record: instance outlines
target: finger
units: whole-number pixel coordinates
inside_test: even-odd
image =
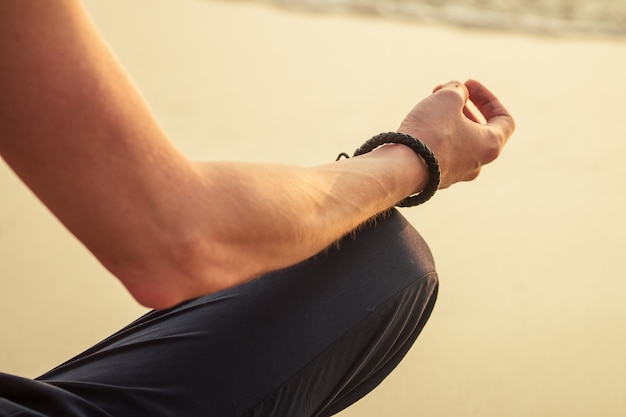
[[[484,117],[488,124],[497,128],[507,137],[511,135],[515,127],[514,121],[509,112],[499,100],[492,92],[479,82],[474,80],[468,80],[465,84],[469,93],[469,98]]]

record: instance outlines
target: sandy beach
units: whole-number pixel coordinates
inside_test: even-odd
[[[427,205],[401,211],[429,242],[437,263],[441,281],[438,304],[421,337],[396,371],[373,393],[340,415],[345,416],[516,417],[626,415],[626,264],[624,260],[626,197],[626,149],[625,106],[626,40],[605,38],[544,36],[344,14],[306,13],[256,3],[189,0],[90,0],[86,3],[96,22],[177,146],[194,159],[231,159],[312,165],[332,161],[340,151],[351,152],[372,134],[395,129],[408,110],[442,81],[475,78],[489,86],[515,115],[518,129],[500,159],[484,169],[478,180],[441,191]],[[0,371],[34,377],[87,348],[144,312],[125,291],[28,191],[4,163],[0,162],[0,335]]]

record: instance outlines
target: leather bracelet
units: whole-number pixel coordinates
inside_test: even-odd
[[[402,144],[407,146],[424,159],[428,167],[429,179],[427,184],[423,191],[408,197],[397,203],[396,206],[401,207],[409,207],[421,204],[429,200],[435,193],[438,189],[441,175],[438,162],[435,156],[432,152],[424,143],[412,136],[407,134],[396,132],[386,132],[375,136],[367,141],[354,152],[354,156],[362,155],[369,152],[386,143],[393,143]],[[337,160],[342,156],[348,156],[341,153]]]

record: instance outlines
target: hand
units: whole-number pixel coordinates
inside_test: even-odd
[[[515,128],[515,122],[507,110],[489,90],[477,81],[469,80],[464,84],[455,81],[436,87],[431,95],[418,103],[404,119],[398,131],[411,135],[423,141],[433,152],[439,161],[441,172],[440,188],[446,188],[459,181],[471,181],[479,175],[482,166],[497,158]],[[466,105],[468,100],[472,101],[487,122],[482,124]]]

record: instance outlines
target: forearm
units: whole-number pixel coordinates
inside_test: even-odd
[[[204,163],[200,168],[210,182],[208,195],[213,203],[207,205],[210,217],[223,220],[213,240],[225,244],[225,253],[233,254],[237,259],[226,258],[225,270],[237,264],[244,276],[252,276],[295,263],[318,252],[371,217],[389,208],[404,197],[423,188],[428,176],[425,165],[411,150],[403,146],[392,145],[384,147],[364,156],[311,168],[277,165],[265,165],[238,163]]]
[[[243,283],[264,273],[294,264],[317,253],[368,219],[392,206],[398,201],[423,187],[428,178],[425,164],[408,147],[391,145],[366,155],[345,161],[309,168],[286,165],[258,164],[235,162],[213,162],[197,164],[197,170],[203,180],[179,185],[171,189],[172,194],[164,205],[151,207],[143,213],[144,226],[136,229],[141,238],[132,249],[138,250],[129,263],[123,263],[117,274],[138,299],[146,304],[159,306]],[[152,228],[149,214],[159,220],[160,228]],[[134,292],[134,281],[140,285]]]
[[[256,164],[236,162],[212,162],[197,164],[186,177],[193,180],[164,183],[163,188],[147,199],[133,198],[130,205],[133,209],[120,218],[107,219],[98,246],[90,249],[126,286],[141,303],[156,307],[164,307],[180,301],[240,284],[267,272],[294,264],[317,253],[371,217],[387,209],[406,196],[422,188],[427,180],[427,170],[420,158],[405,146],[388,146],[361,157],[311,168],[286,165]],[[116,193],[106,203],[112,211],[118,210],[113,203],[121,194]],[[87,225],[103,219],[87,219]]]

